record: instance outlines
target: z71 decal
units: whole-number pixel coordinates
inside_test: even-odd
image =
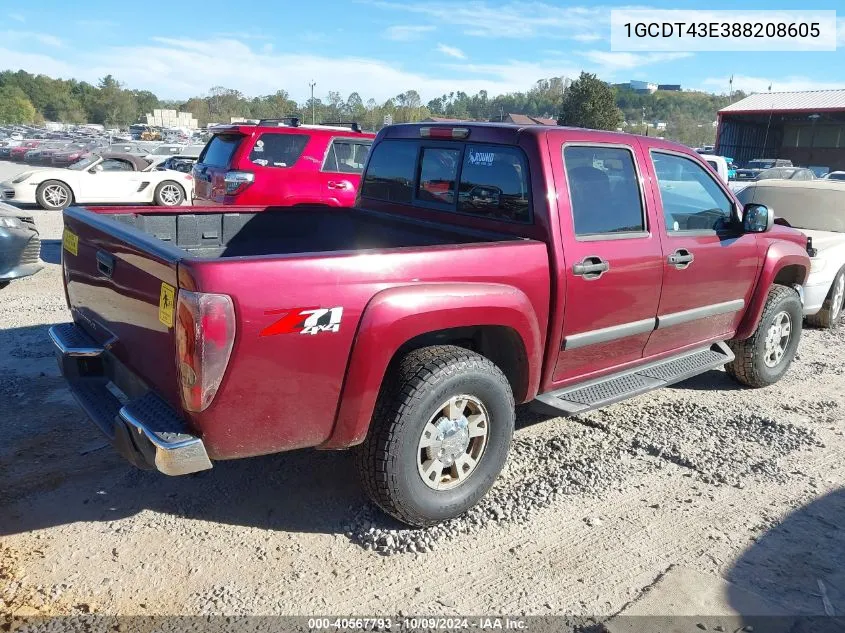
[[[285,309],[265,311],[265,315],[272,315],[283,314],[284,316],[262,330],[260,334],[261,337],[292,333],[315,335],[322,332],[339,332],[343,310],[343,307],[325,308],[310,307],[308,308],[296,308],[291,310]]]

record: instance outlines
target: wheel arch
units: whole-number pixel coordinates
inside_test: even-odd
[[[502,370],[511,385],[517,403],[533,399],[539,386],[545,334],[528,297],[517,289],[506,285],[481,283],[455,284],[450,283],[407,286],[382,291],[371,300],[362,317],[352,348],[332,434],[319,448],[332,449],[345,448],[362,442],[366,436],[371,416],[379,393],[392,364],[410,351],[431,345],[454,345],[475,351],[487,357]]]
[[[77,202],[77,194],[72,184],[67,180],[60,177],[49,177],[41,181],[36,188],[36,202],[38,202],[38,193],[45,184],[52,182],[60,183],[66,186],[70,192],[71,196],[70,204]]]
[[[749,338],[757,328],[765,306],[772,285],[783,285],[788,287],[803,286],[809,274],[810,268],[810,260],[805,250],[793,242],[780,241],[771,245],[767,251],[761,272],[754,289],[745,315],[734,337],[735,341]]]

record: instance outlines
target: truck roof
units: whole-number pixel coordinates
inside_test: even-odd
[[[510,144],[516,144],[520,136],[528,135],[540,137],[556,131],[568,131],[577,132],[581,141],[587,132],[588,139],[600,142],[629,143],[632,137],[636,137],[648,147],[658,147],[678,150],[688,154],[694,153],[687,146],[660,138],[631,134],[626,132],[608,131],[562,126],[553,126],[537,124],[528,125],[494,122],[461,122],[448,124],[438,123],[416,123],[398,124],[386,127],[379,134],[379,138],[432,138],[460,140],[464,138],[479,142]],[[461,136],[445,135],[445,130],[467,130],[468,134]],[[441,135],[421,130],[442,130]]]

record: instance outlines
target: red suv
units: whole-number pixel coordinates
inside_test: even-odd
[[[262,120],[257,124],[237,124],[214,127],[214,135],[206,145],[193,169],[195,185],[194,199],[201,204],[292,206],[303,204],[321,204],[337,207],[353,206],[364,165],[374,134],[362,132],[358,124],[340,125],[301,125],[297,118]]]

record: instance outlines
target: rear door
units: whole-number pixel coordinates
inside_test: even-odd
[[[225,202],[243,204],[275,204],[289,206],[297,204],[312,204],[320,200],[321,190],[319,175],[320,160],[324,157],[322,151],[314,156],[314,146],[317,141],[307,131],[260,131],[251,148],[241,147],[237,155],[236,170],[250,172],[254,175],[254,182],[233,198],[228,196]]]
[[[229,169],[232,158],[245,138],[242,134],[235,132],[228,132],[224,134],[216,134],[211,138],[202,151],[193,171],[195,191],[195,198],[208,202],[215,202],[222,203],[225,192],[225,174]]]
[[[640,360],[649,337],[654,328],[662,282],[662,252],[651,202],[643,195],[641,175],[645,158],[637,144],[618,144],[595,142],[589,132],[569,131],[549,132],[550,155],[554,173],[565,263],[566,290],[563,297],[564,309],[563,339],[552,381],[558,383],[603,373]]]
[[[368,139],[354,138],[334,138],[329,144],[320,174],[322,197],[323,202],[331,206],[349,207],[354,206],[356,196],[364,166],[372,141]]]
[[[658,312],[658,326],[648,342],[646,356],[731,336],[738,326],[750,297],[758,273],[759,257],[755,235],[742,233],[737,217],[734,200],[710,170],[692,157],[669,150],[651,149],[648,170],[657,187],[653,188],[654,202],[659,211],[659,233],[662,244],[663,289]]]

